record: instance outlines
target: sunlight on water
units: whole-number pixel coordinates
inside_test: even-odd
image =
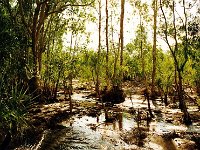
[[[101,128],[99,129],[106,128],[108,130],[114,130],[118,131],[123,130],[129,130],[135,126],[136,125],[136,121],[135,123],[134,119],[129,119],[125,117],[123,117],[121,121],[117,120],[111,123],[106,123],[105,120],[105,116],[106,115],[102,114],[100,116],[93,118],[95,117],[85,116],[84,116],[81,118],[80,119],[78,118],[75,119],[73,124],[71,125],[73,126],[86,127],[84,126],[93,124],[97,126],[97,129]]]
[[[116,105],[123,108],[133,107],[134,108],[147,108],[147,101],[143,99],[145,98],[141,97],[141,95],[135,95],[131,97],[133,98],[132,99],[128,98],[127,97],[123,103]],[[151,108],[154,109],[155,109],[155,107],[151,101],[150,102]]]

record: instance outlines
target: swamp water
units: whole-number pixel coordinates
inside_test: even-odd
[[[15,150],[23,149],[42,150],[85,150],[89,149],[108,150],[139,149],[146,150],[144,149],[161,150],[178,150],[184,149],[183,146],[185,143],[191,147],[187,149],[199,149],[194,147],[195,143],[192,141],[181,138],[175,138],[167,137],[166,139],[164,135],[171,135],[176,132],[177,133],[195,133],[200,134],[200,124],[198,123],[189,127],[180,124],[176,122],[169,122],[180,118],[173,118],[182,112],[178,110],[170,109],[163,107],[160,102],[156,108],[151,104],[153,110],[155,115],[155,119],[149,123],[145,119],[141,119],[141,129],[137,127],[137,114],[136,116],[138,108],[141,114],[140,118],[146,118],[147,102],[143,102],[143,100],[140,95],[135,95],[130,99],[126,99],[124,103],[118,104],[111,108],[107,108],[107,112],[111,117],[112,121],[106,121],[105,116],[105,110],[93,110],[98,111],[98,115],[94,116],[87,115],[76,115],[59,123],[60,128],[56,129],[49,129],[44,131],[37,143],[33,145],[26,145]],[[97,102],[93,100],[84,98],[84,93],[77,94],[75,93],[72,97],[74,101],[82,103],[83,102],[87,104],[95,103]],[[138,137],[134,135],[127,139],[127,135],[133,134],[137,134],[137,132],[132,132],[133,128],[135,130],[140,129],[139,132],[143,132],[147,135],[142,139],[138,139],[144,141],[142,145],[138,146],[137,141],[133,139]],[[131,113],[131,108],[134,108],[135,112]]]

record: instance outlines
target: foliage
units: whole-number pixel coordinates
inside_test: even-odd
[[[168,88],[172,87],[172,85],[174,82],[174,66],[173,61],[169,53],[166,53],[166,54],[161,51],[159,51],[158,54],[158,58],[157,62],[158,60],[157,71],[158,71],[156,80],[157,86],[163,90],[164,92],[168,92]]]
[[[6,2],[0,2],[0,111],[0,129],[3,134],[7,134],[9,132],[12,136],[14,135],[23,134],[23,131],[28,127],[27,118],[28,112],[28,108],[31,107],[32,100],[31,96],[28,92],[28,86],[27,86],[29,78],[27,74],[32,62],[31,60],[29,44],[29,39],[24,30],[23,25],[15,20],[18,16],[12,16],[11,11],[15,12],[15,6],[9,7]]]
[[[151,73],[152,64],[151,62],[152,58],[151,53],[152,47],[149,42],[148,43],[147,36],[146,27],[142,25],[138,25],[136,33],[136,36],[132,43],[127,44],[126,48],[127,52],[127,56],[126,54],[125,57],[129,57],[129,59],[127,59],[127,63],[129,70],[130,71],[134,73],[131,75],[134,75],[143,80],[144,80],[144,78],[150,79]],[[132,70],[133,69],[135,70]]]
[[[28,49],[28,41],[25,35],[24,35],[22,26],[21,26],[17,24],[13,24],[13,20],[11,18],[8,14],[8,12],[5,8],[0,5],[0,55],[0,73],[4,72],[4,73],[7,77],[4,78],[4,80],[8,80],[10,81],[14,80],[18,80],[20,79],[25,81],[26,79],[26,71],[25,67],[29,64],[28,61],[28,53],[27,55]]]
[[[128,74],[126,75],[130,76],[129,75],[133,77],[142,77],[142,71],[140,65],[141,67],[140,56],[140,55],[138,51],[136,50],[135,49],[134,45],[133,43],[129,43],[126,45],[127,55],[125,54],[127,62],[127,64],[126,64],[128,67]]]
[[[31,95],[27,92],[28,90],[23,87],[20,83],[18,83],[11,85],[7,85],[5,82],[4,77],[6,76],[1,76],[0,85],[0,110],[1,108],[0,115],[0,129],[4,131],[9,132],[12,134],[16,135],[18,134],[22,134],[25,129],[29,126],[28,123],[27,117],[28,113],[28,109],[31,107],[32,101]]]

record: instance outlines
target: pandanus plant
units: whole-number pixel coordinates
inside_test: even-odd
[[[28,94],[28,89],[24,88],[21,84],[17,83],[11,86],[5,83],[5,81],[3,77],[1,77],[0,84],[0,130],[3,134],[5,138],[4,139],[0,145],[0,149],[2,150],[7,149],[13,137],[20,136],[25,130],[28,126],[28,122],[27,117],[28,113],[28,109],[31,105],[32,101],[32,99],[30,94]]]

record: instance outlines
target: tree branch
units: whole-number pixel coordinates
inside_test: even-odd
[[[36,33],[36,37],[38,37],[41,27],[44,23],[44,22],[47,17],[47,15],[45,13],[45,9],[46,5],[43,3],[41,6],[41,10],[40,11],[38,23],[36,27],[36,31],[37,29]]]
[[[184,15],[185,19],[185,23],[183,23],[184,25],[185,35],[184,50],[184,57],[185,59],[182,65],[181,66],[181,70],[183,70],[186,63],[187,63],[188,59],[188,53],[187,55],[188,51],[188,39],[187,24],[187,16],[185,4],[185,0],[183,0]]]
[[[66,8],[70,6],[73,7],[80,7],[89,6],[96,1],[94,0],[93,1],[87,4],[69,4],[59,7],[61,8],[57,8],[57,9],[52,11],[47,14],[50,15],[54,13],[59,13],[63,12]]]

